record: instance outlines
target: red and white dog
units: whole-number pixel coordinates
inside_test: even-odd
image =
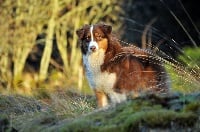
[[[84,25],[82,29],[77,30],[77,34],[79,38],[81,50],[83,55],[83,62],[87,78],[90,86],[94,91],[96,95],[98,107],[102,107],[107,106],[109,98],[112,103],[119,103],[125,100],[130,93],[138,94],[138,93],[146,91],[152,91],[154,92],[159,91],[163,91],[167,92],[169,88],[168,77],[163,66],[159,61],[155,59],[144,50],[140,49],[136,47],[123,47],[112,34],[112,27],[101,23],[93,25]]]

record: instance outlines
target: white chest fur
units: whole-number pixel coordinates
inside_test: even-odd
[[[83,62],[85,67],[87,79],[88,79],[90,87],[93,89],[100,90],[104,91],[105,93],[109,93],[114,90],[112,89],[116,80],[116,74],[114,73],[102,72],[100,68],[104,61],[105,53],[106,52],[100,49],[99,50],[90,54],[84,55],[83,58]]]
[[[100,49],[95,52],[83,56],[83,61],[85,68],[87,78],[89,82],[90,87],[97,90],[102,91],[108,95],[113,103],[119,103],[125,100],[126,100],[126,94],[124,94],[116,93],[113,89],[113,87],[116,81],[116,74],[114,73],[102,72],[100,68],[104,61],[105,53],[106,52]]]
[[[125,94],[121,94],[117,93],[113,90],[114,85],[116,81],[116,73],[102,72],[101,70],[101,66],[104,62],[105,52],[106,51],[98,47],[98,45],[96,41],[94,41],[93,26],[91,26],[90,30],[91,36],[91,40],[89,44],[88,51],[89,52],[85,55],[83,55],[83,61],[85,68],[87,78],[89,82],[90,87],[98,91],[101,91],[108,95],[113,103],[118,103],[124,101],[126,98]],[[96,51],[94,53],[92,49],[92,48],[94,47]],[[105,101],[104,104],[107,104]]]

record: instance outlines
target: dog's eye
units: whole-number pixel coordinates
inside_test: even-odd
[[[96,34],[96,38],[98,42],[99,41],[102,39],[102,36],[99,34]]]
[[[90,36],[86,36],[85,40],[88,42],[90,41]]]
[[[98,36],[97,39],[100,40],[103,38],[100,36]]]

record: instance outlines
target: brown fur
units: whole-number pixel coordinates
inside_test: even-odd
[[[135,47],[122,47],[119,42],[112,38],[110,38],[108,49],[107,49],[105,57],[104,64],[101,66],[102,72],[107,71],[111,73],[115,72],[116,74],[117,72],[117,81],[115,85],[114,89],[119,92],[127,92],[132,90],[137,91],[142,91],[146,90],[151,91],[168,91],[168,88],[167,75],[165,70],[161,63],[149,57],[150,55],[143,50],[140,49]]]
[[[132,91],[137,94],[137,93],[145,91],[153,91],[166,92],[169,90],[168,77],[166,72],[164,68],[161,63],[155,59],[149,54],[144,50],[132,46],[128,47],[123,47],[111,33],[112,27],[104,24],[96,24],[94,30],[94,39],[98,44],[99,48],[106,50],[105,51],[104,63],[100,66],[102,73],[105,72],[112,73],[116,73],[116,81],[112,89],[116,92],[121,93],[128,93]],[[77,33],[81,41],[81,45],[82,53],[85,54],[87,53],[87,42],[89,42],[88,38],[90,37],[89,26],[87,25],[78,30]],[[103,91],[95,90],[96,96],[98,101],[98,105],[101,106],[106,95]]]
[[[97,99],[97,103],[98,107],[102,107],[106,105],[107,105],[107,101],[105,101],[107,97],[107,95],[102,91],[95,90],[94,93],[95,91],[95,95]],[[106,103],[106,104],[105,105],[105,103]]]

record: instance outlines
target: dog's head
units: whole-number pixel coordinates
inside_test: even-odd
[[[101,49],[105,50],[106,52],[108,45],[108,41],[110,33],[111,35],[112,28],[111,26],[101,23],[100,24],[90,25],[86,25],[82,27],[83,28],[77,30],[76,32],[79,38],[81,46],[82,53],[85,55],[85,54],[89,53],[89,54],[97,51]]]

